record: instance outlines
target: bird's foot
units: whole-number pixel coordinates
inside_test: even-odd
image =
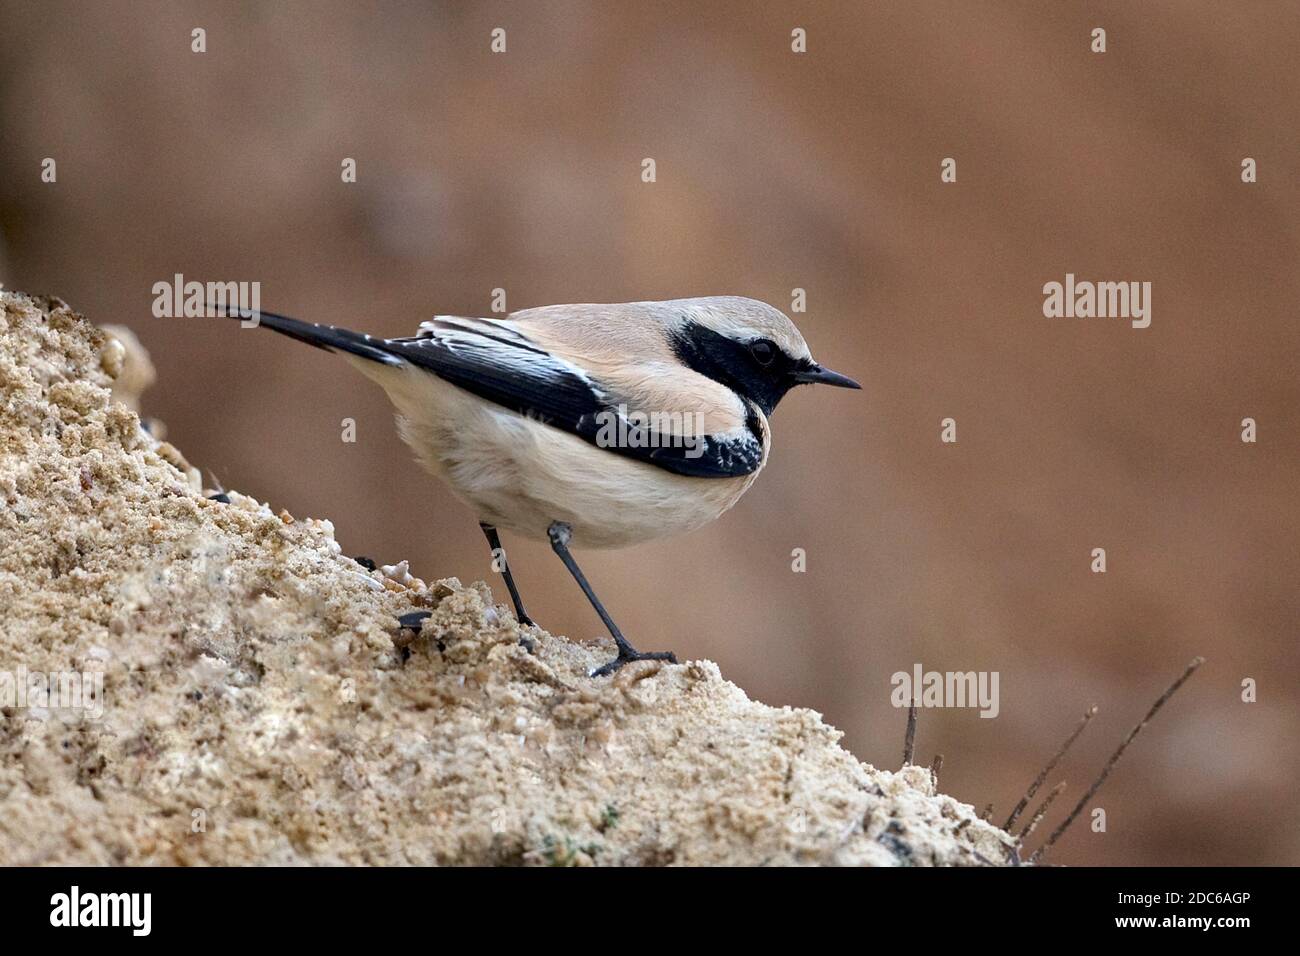
[[[535,628],[540,629],[538,625],[524,612],[520,608],[515,614],[517,625],[520,630]],[[523,647],[530,654],[535,654],[535,643],[531,637],[527,634],[521,633],[518,640],[518,644]]]
[[[638,652],[629,645],[625,646],[620,645],[618,656],[611,661],[592,671],[590,675],[593,678],[611,675],[627,664],[635,661],[646,660],[656,660],[676,664],[677,660],[674,652]]]

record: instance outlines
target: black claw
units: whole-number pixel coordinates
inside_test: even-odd
[[[352,560],[369,571],[373,571],[377,570],[377,563],[372,559],[365,556],[354,556]]]
[[[674,664],[678,662],[673,652],[639,652],[635,651],[625,652],[620,648],[620,653],[615,659],[592,671],[590,676],[594,678],[611,675],[629,663],[641,660],[659,660]]]

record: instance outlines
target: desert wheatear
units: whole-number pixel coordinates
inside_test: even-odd
[[[549,541],[610,632],[618,648],[617,657],[593,673],[607,675],[632,660],[676,660],[671,652],[642,653],[633,649],[596,596],[570,552],[571,547],[620,547],[701,527],[729,509],[751,485],[766,462],[770,446],[769,417],[790,387],[811,382],[856,389],[859,384],[816,363],[799,331],[781,311],[751,298],[719,296],[654,302],[558,305],[524,310],[502,318],[434,317],[415,336],[387,339],[265,312],[252,316],[258,323],[303,342],[339,353],[384,388],[397,410],[400,433],[427,469],[444,480],[473,509],[494,553],[501,554],[498,528]],[[531,625],[507,561],[503,573],[520,624]]]

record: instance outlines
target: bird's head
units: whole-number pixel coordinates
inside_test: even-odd
[[[857,389],[861,387],[856,381],[816,364],[800,332],[785,314],[764,302],[742,297],[719,296],[671,302],[676,320],[670,331],[672,346],[680,360],[697,372],[724,384],[742,396],[751,399],[768,416],[792,386],[803,384],[821,384]]]

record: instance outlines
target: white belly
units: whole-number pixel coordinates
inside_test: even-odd
[[[399,432],[427,469],[447,482],[484,522],[536,539],[547,540],[547,528],[557,520],[571,526],[575,548],[621,547],[702,527],[729,509],[751,485],[759,472],[736,478],[710,479],[685,477],[599,448],[578,437],[494,405],[423,371],[352,360],[357,368],[384,387],[397,409]]]

